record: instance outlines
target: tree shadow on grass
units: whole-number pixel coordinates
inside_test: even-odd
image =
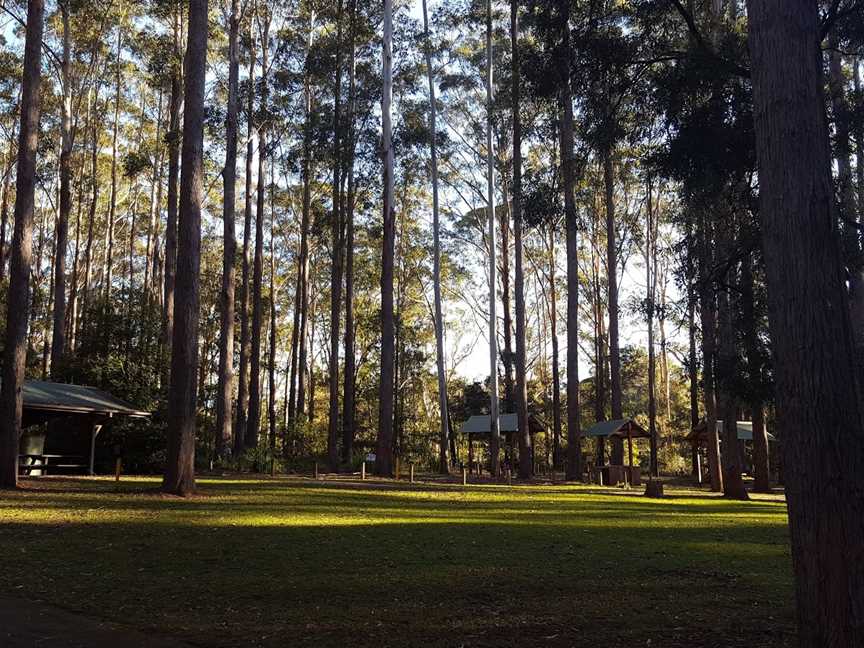
[[[480,646],[625,646],[653,644],[671,648],[709,646],[784,648],[794,644],[791,573],[782,505],[767,503],[729,503],[710,498],[687,503],[587,496],[571,490],[535,501],[466,499],[449,490],[436,500],[419,499],[406,492],[373,490],[347,493],[284,480],[245,489],[230,483],[204,487],[215,498],[168,500],[125,490],[96,492],[80,481],[75,492],[56,489],[0,500],[0,554],[13,557],[0,572],[0,586],[7,594],[50,601],[66,608],[148,630],[157,629],[204,646]],[[3,517],[15,504],[26,509],[24,522]]]
[[[20,502],[38,501],[44,507],[113,511],[148,511],[157,505],[167,511],[220,515],[225,513],[282,515],[298,513],[326,515],[338,511],[409,518],[478,516],[489,518],[526,516],[530,519],[616,516],[625,527],[629,519],[649,516],[657,520],[679,515],[697,520],[701,516],[729,518],[760,516],[780,516],[779,521],[785,524],[785,502],[769,500],[732,501],[713,496],[693,496],[671,497],[657,500],[626,492],[546,488],[529,491],[502,489],[459,489],[406,486],[383,489],[365,488],[365,484],[348,485],[311,483],[289,479],[239,483],[229,480],[202,483],[199,488],[200,496],[189,498],[166,497],[147,483],[131,482],[118,484],[105,480],[70,479],[39,483],[38,488],[20,492],[0,501],[0,508],[16,508]]]

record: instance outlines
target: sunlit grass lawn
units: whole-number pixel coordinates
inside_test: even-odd
[[[776,495],[744,503],[728,502],[701,492],[670,489],[666,500],[647,500],[636,492],[575,486],[518,487],[314,482],[300,479],[200,479],[200,496],[186,500],[159,496],[155,479],[94,480],[53,478],[26,482],[28,490],[0,495],[0,592],[9,596],[44,600],[71,610],[210,646],[590,646],[597,648],[620,646],[790,646],[794,643],[792,590],[785,504]]]

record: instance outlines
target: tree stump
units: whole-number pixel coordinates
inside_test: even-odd
[[[662,498],[664,495],[663,483],[658,480],[649,480],[646,484],[645,494],[644,492],[645,497],[656,498]]]

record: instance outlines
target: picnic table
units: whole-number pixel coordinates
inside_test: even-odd
[[[603,466],[591,466],[591,482],[604,485],[616,485],[621,483],[625,483],[631,486],[637,486],[641,484],[641,472],[639,466],[603,465]]]
[[[19,456],[19,469],[22,475],[33,475],[37,470],[39,475],[47,475],[49,470],[69,470],[87,468],[87,464],[83,463],[84,457],[72,455],[51,454],[43,453],[24,453]]]

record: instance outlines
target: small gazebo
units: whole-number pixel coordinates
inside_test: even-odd
[[[22,392],[23,399],[22,426],[26,431],[22,436],[19,453],[19,469],[27,475],[44,475],[50,470],[87,470],[92,475],[94,471],[96,438],[105,424],[117,416],[136,417],[147,417],[151,413],[137,409],[134,405],[94,387],[25,379]],[[89,436],[89,463],[75,463],[80,459],[86,459],[77,455],[45,453],[46,434],[42,431],[33,433],[30,429],[45,423],[52,423],[55,431],[77,437],[80,431]]]
[[[490,432],[491,415],[472,415],[461,425],[461,432],[467,436],[469,469],[473,469],[475,464],[474,455],[474,442],[489,442]],[[499,432],[505,439],[505,444],[512,447],[518,444],[516,436],[519,431],[517,414],[513,413],[499,414]],[[529,413],[528,418],[529,431],[532,436],[545,429],[543,423],[535,416]]]
[[[639,467],[634,465],[633,458],[633,438],[650,438],[649,432],[632,419],[616,419],[596,423],[583,433],[584,438],[616,438],[627,439],[628,447],[628,466],[607,465],[594,467],[591,476],[593,481],[599,481],[603,484],[612,485],[623,482],[638,486],[641,482],[641,475]]]
[[[706,422],[703,418],[691,431],[685,438],[692,443],[704,446],[707,442],[707,427]],[[736,421],[737,433],[737,437],[740,442],[753,441],[753,425],[752,421]],[[717,420],[716,425],[717,432],[722,438],[723,428],[723,420]],[[775,437],[770,433],[766,432],[769,441],[776,441]]]
[[[692,444],[695,463],[694,471],[697,478],[701,483],[702,473],[702,463],[701,450],[708,447],[707,422],[703,418],[684,438]],[[736,421],[736,428],[739,450],[743,465],[747,465],[745,449],[746,444],[753,441],[753,421]],[[724,424],[723,420],[716,420],[717,435],[722,439]],[[767,438],[769,443],[777,441],[775,436],[766,431]]]

